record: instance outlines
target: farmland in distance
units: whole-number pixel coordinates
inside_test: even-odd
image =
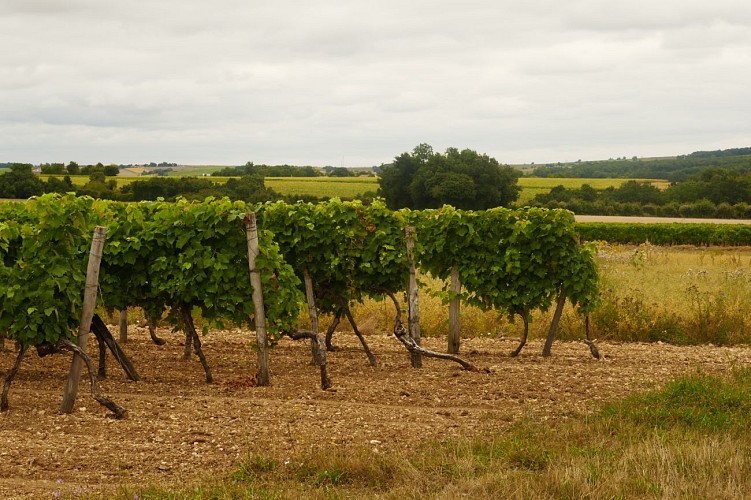
[[[376,192],[378,188],[378,177],[357,176],[359,177],[269,177],[265,178],[265,185],[284,195],[352,198],[370,192]],[[569,189],[579,188],[583,185],[587,184],[598,190],[614,187],[618,187],[632,179],[604,178],[545,178],[523,177],[518,182],[521,189],[520,196],[515,205],[523,206],[531,201],[538,194],[546,193],[560,184]],[[108,177],[107,180],[116,180],[118,188],[138,180],[147,180],[149,176],[131,176],[121,175],[116,177]],[[82,186],[90,180],[87,175],[70,176],[74,186]],[[230,177],[219,177],[201,176],[218,184],[225,184]],[[664,185],[665,181],[650,179],[635,179],[640,182],[648,182],[660,186]],[[180,170],[181,174],[193,173],[181,176],[199,176],[189,170]],[[40,179],[46,180],[54,176],[40,175]]]

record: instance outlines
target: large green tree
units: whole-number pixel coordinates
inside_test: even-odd
[[[38,178],[33,172],[33,168],[32,164],[15,163],[11,165],[10,170],[0,176],[0,198],[19,199],[24,199],[43,194],[45,190],[45,183]]]
[[[382,167],[379,179],[380,195],[385,198],[388,206],[393,209],[406,208],[420,209],[431,208],[438,208],[446,204],[463,209],[479,210],[502,206],[507,206],[517,198],[520,189],[517,184],[520,173],[508,166],[502,165],[493,158],[469,149],[459,150],[455,148],[448,148],[444,154],[434,152],[430,145],[420,144],[410,153],[404,153],[394,159],[393,163]]]

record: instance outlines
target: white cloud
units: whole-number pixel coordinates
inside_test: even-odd
[[[0,5],[0,44],[10,49],[0,53],[0,161],[44,161],[115,162],[164,161],[235,164],[250,161],[276,163],[373,165],[386,161],[424,141],[440,150],[450,146],[475,148],[504,162],[543,162],[631,155],[678,154],[700,149],[746,146],[750,135],[751,7],[739,0],[606,2],[598,0],[554,1],[349,2],[328,0],[314,3],[288,0],[259,4],[233,0],[211,2],[166,0],[150,2],[7,0]]]

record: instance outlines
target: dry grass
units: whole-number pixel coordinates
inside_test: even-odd
[[[694,344],[709,343],[725,345],[751,342],[751,273],[751,248],[729,248],[659,247],[648,245],[632,246],[600,244],[598,255],[601,277],[602,304],[592,315],[593,336],[600,339],[651,342],[660,341],[679,344]],[[477,308],[461,305],[461,330],[464,337],[488,336],[495,338],[515,338],[521,336],[521,321],[513,321],[492,311],[483,312]],[[426,286],[420,297],[420,313],[422,334],[426,336],[445,337],[448,331],[448,308],[434,292],[443,286],[439,281],[423,277]],[[390,331],[393,326],[393,307],[389,303],[368,300],[352,309],[365,333]],[[558,338],[569,339],[583,338],[584,320],[567,306],[562,319]],[[530,330],[530,338],[543,338],[547,333],[552,311],[538,312],[533,314]],[[349,325],[342,323],[341,328],[347,329]]]
[[[678,344],[705,344],[727,345],[751,343],[751,248],[689,247],[667,247],[600,244],[597,258],[601,274],[602,305],[591,316],[594,338],[615,341],[664,342]],[[495,312],[461,305],[461,337],[520,338],[522,331],[522,322]],[[440,281],[423,275],[420,299],[420,320],[422,335],[428,337],[448,337],[448,307],[437,292],[443,287]],[[359,329],[364,335],[388,333],[393,330],[394,308],[389,300],[367,299],[351,308]],[[584,320],[567,305],[561,320],[558,338],[569,340],[581,339],[584,334]],[[553,311],[535,311],[531,317],[530,338],[545,338]],[[144,320],[142,312],[137,309],[130,313],[131,320]],[[321,329],[327,329],[333,318],[324,316],[320,320]],[[337,330],[352,331],[349,323],[343,318]],[[306,308],[299,317],[303,326],[308,323]],[[403,318],[406,322],[406,303],[402,302]],[[113,315],[109,320],[117,322]]]
[[[657,247],[649,245],[631,246],[601,245],[599,255],[602,280],[603,306],[593,315],[600,337],[619,340],[662,341],[683,344],[711,343],[718,344],[751,343],[751,274],[747,270],[751,260],[751,248],[683,248]]]

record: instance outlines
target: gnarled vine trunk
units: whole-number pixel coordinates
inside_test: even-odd
[[[476,372],[488,372],[488,370],[479,368],[457,356],[449,354],[441,353],[429,350],[417,344],[414,340],[408,333],[401,320],[401,308],[395,295],[390,292],[385,293],[392,299],[396,310],[396,315],[394,325],[394,334],[399,341],[406,347],[411,354],[416,353],[424,356],[453,361],[461,365],[463,369]]]

